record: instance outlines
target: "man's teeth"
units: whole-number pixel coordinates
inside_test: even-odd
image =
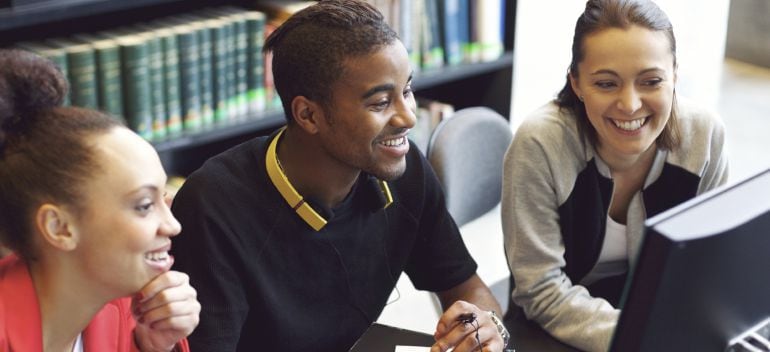
[[[628,131],[633,131],[638,129],[641,128],[644,123],[646,119],[647,118],[642,118],[638,119],[629,121],[619,120],[612,119],[613,123],[619,128]]]
[[[168,259],[168,254],[167,250],[162,252],[158,252],[146,253],[145,255],[145,259],[152,261],[158,261],[156,262],[165,261]]]
[[[399,138],[382,141],[381,144],[382,144],[389,147],[393,147],[403,145],[406,141],[406,137],[401,137]]]

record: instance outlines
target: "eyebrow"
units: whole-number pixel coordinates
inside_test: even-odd
[[[385,91],[391,91],[395,89],[395,84],[389,83],[385,84],[384,84],[377,86],[376,86],[368,90],[362,95],[362,99],[366,99],[380,92]],[[413,78],[413,73],[410,73],[407,83],[411,82]]]
[[[146,184],[141,186],[134,190],[128,192],[127,195],[131,196],[140,192],[146,189],[151,191],[152,192],[158,193],[160,188],[155,185],[150,184]]]
[[[612,70],[608,69],[600,69],[590,74],[592,75],[609,74],[613,75],[618,76],[620,75],[616,72]],[[649,68],[641,70],[637,75],[641,75],[649,72],[658,71],[665,71],[664,69],[656,67],[651,67],[653,68]]]

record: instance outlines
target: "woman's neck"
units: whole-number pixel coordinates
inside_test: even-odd
[[[654,143],[648,149],[641,153],[636,155],[620,155],[616,153],[608,152],[600,147],[597,150],[597,152],[613,174],[627,174],[631,173],[638,174],[646,174],[653,162],[657,149]]]
[[[69,266],[56,263],[38,261],[29,265],[30,273],[36,293],[41,314],[41,323],[44,352],[71,352],[78,335],[85,329],[95,315],[109,300],[97,298],[85,288],[90,287],[79,275],[74,275],[68,270]]]

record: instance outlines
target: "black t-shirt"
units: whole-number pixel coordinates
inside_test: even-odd
[[[407,156],[407,169],[402,177],[389,183],[395,202],[383,210],[369,176],[362,173],[357,184],[341,205],[334,209],[327,225],[319,232],[313,231],[285,202],[267,176],[265,165],[266,148],[271,136],[251,140],[213,158],[190,176],[175,198],[172,209],[184,228],[180,236],[174,238],[172,252],[176,260],[175,269],[188,273],[202,305],[200,324],[189,338],[193,351],[347,351],[382,311],[400,273],[405,270],[417,289],[433,291],[447,290],[463,282],[475,273],[476,265],[466,249],[455,224],[447,212],[439,183],[422,154],[413,145]]]

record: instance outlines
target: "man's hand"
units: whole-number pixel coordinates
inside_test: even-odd
[[[498,332],[496,324],[491,320],[489,312],[485,311],[470,303],[460,300],[450,306],[439,319],[434,337],[437,341],[431,348],[431,352],[444,352],[452,348],[454,352],[502,351],[504,347],[502,338]]]
[[[132,310],[137,323],[134,334],[136,343],[140,350],[144,352],[162,351],[167,352],[173,350],[178,341],[189,335],[199,323],[200,304],[197,300],[197,292],[189,285],[189,277],[184,273],[173,271],[169,271],[158,276],[145,286],[132,300]]]

